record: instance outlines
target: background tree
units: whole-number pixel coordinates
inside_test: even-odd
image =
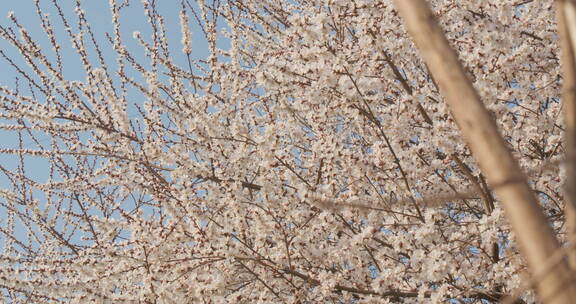
[[[20,139],[19,146],[0,150],[19,159],[17,171],[0,167],[8,183],[2,188],[2,245],[0,285],[6,298],[22,302],[254,303],[313,303],[317,302],[358,303],[445,301],[496,302],[511,294],[523,302],[535,301],[524,274],[526,267],[500,205],[463,140],[435,80],[403,26],[392,1],[303,1],[251,0],[182,2],[181,37],[166,36],[167,16],[160,16],[155,1],[142,1],[150,33],[123,37],[121,12],[134,3],[111,1],[113,31],[99,39],[79,1],[75,16],[68,16],[52,1],[59,13],[51,18],[43,15],[38,1],[41,25],[54,50],[42,49],[14,14],[11,26],[0,28],[0,36],[22,55],[16,59],[0,53],[20,81],[0,88],[2,128]],[[564,154],[560,89],[560,59],[553,1],[438,1],[428,2],[514,157],[523,169],[551,227],[562,243],[565,239],[563,173],[558,165]],[[60,48],[71,42],[87,79],[69,78]],[[29,160],[40,157],[49,161],[47,181],[30,178]],[[195,61],[190,35],[203,35],[208,44],[209,56]],[[169,45],[180,42],[187,64],[177,64]],[[145,61],[126,46],[130,38],[140,43]],[[113,57],[104,56],[104,47],[115,52]],[[201,32],[190,33],[190,27],[196,23]],[[56,23],[63,25],[63,32],[53,30]]]

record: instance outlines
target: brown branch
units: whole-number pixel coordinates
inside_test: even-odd
[[[539,272],[547,259],[559,249],[559,244],[525,177],[498,130],[496,125],[467,76],[463,65],[459,62],[457,54],[450,46],[442,30],[436,21],[433,13],[424,0],[394,0],[395,5],[404,21],[406,27],[439,85],[442,93],[473,154],[487,178],[490,185],[500,185],[493,189],[500,198],[518,241],[532,271]],[[576,288],[566,262],[561,267],[557,267],[536,284],[536,289],[541,299],[550,299],[550,303],[572,303],[576,295]]]
[[[384,298],[414,298],[418,297],[419,293],[415,291],[408,291],[392,290],[381,292],[377,292],[373,290],[352,287],[339,284],[336,284],[333,289],[334,292],[338,292],[345,291],[356,294],[378,296]],[[505,294],[497,293],[474,292],[463,296],[466,298],[480,299],[493,301],[497,301],[504,298]],[[309,276],[292,269],[284,268],[284,272],[295,276],[312,285],[317,286],[321,285],[320,281]],[[431,295],[430,291],[423,294],[425,298],[429,298]]]
[[[489,196],[483,189],[475,176],[473,176],[468,166],[461,161],[456,154],[452,154],[452,158],[456,163],[462,172],[472,183],[477,193],[481,195],[483,200],[486,214],[491,214],[494,208],[494,203]]]
[[[569,240],[573,242],[576,240],[576,8],[573,1],[556,1],[556,5],[558,28],[558,32],[562,49],[561,58],[562,74],[563,78],[562,91],[562,104],[565,126],[566,175],[566,180],[564,186],[564,191],[566,195],[565,211],[566,219],[567,232]],[[572,252],[569,256],[569,262],[573,270],[576,269],[576,252]]]

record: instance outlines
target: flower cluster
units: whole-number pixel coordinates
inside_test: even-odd
[[[141,1],[149,27],[125,39],[121,14],[131,2],[110,0],[113,32],[106,35],[110,48],[106,51],[79,2],[73,18],[65,15],[56,0],[51,3],[59,13],[53,20],[42,13],[39,0],[35,0],[43,30],[54,49],[41,49],[13,13],[10,27],[0,27],[0,37],[22,55],[14,61],[0,49],[5,64],[19,74],[17,85],[0,86],[0,128],[19,139],[17,146],[2,146],[0,152],[14,161],[15,168],[1,167],[4,183],[0,193],[1,224],[0,285],[4,296],[14,301],[80,303],[352,303],[476,301],[497,302],[519,288],[525,266],[500,208],[470,154],[434,80],[406,32],[390,0],[367,1],[303,0],[182,1],[180,42],[166,33],[168,19],[160,15],[156,1]],[[447,35],[514,154],[518,157],[557,232],[564,227],[562,175],[555,165],[562,152],[560,108],[559,53],[551,1],[474,1],[434,0],[430,2]],[[64,45],[71,42],[87,79],[73,81],[65,72]],[[209,52],[205,59],[193,59],[191,22],[199,23],[194,33],[195,53],[204,39]],[[141,46],[137,53],[128,46],[128,41]],[[64,32],[55,31],[54,22],[61,22]],[[533,294],[525,291],[523,301],[532,301]],[[171,53],[175,42],[182,54]],[[37,170],[47,173],[42,177],[34,176]]]

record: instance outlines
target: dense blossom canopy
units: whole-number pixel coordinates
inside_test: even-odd
[[[389,0],[252,0],[183,2],[180,17],[182,37],[167,37],[165,27],[169,17],[158,14],[154,1],[143,0],[149,33],[123,37],[121,12],[131,1],[110,1],[114,30],[102,41],[79,2],[75,15],[44,16],[37,1],[41,27],[54,49],[41,49],[15,14],[9,16],[13,25],[0,28],[0,36],[23,55],[17,62],[0,50],[5,66],[17,72],[21,87],[5,84],[0,89],[1,128],[20,138],[20,146],[0,149],[20,160],[16,171],[0,166],[7,181],[0,190],[1,220],[0,286],[12,301],[96,303],[414,303],[455,300],[496,302],[520,289],[525,268],[498,200],[492,195],[469,152],[435,82]],[[428,1],[513,153],[518,158],[554,229],[563,235],[563,198],[558,161],[563,154],[558,42],[552,1],[475,1],[435,0]],[[85,80],[69,79],[59,46],[71,43],[86,74]],[[28,161],[41,156],[49,162],[47,180],[30,178]],[[206,59],[194,60],[196,36],[206,39],[210,53]],[[142,62],[125,45],[128,40],[138,41],[146,59]],[[188,61],[175,62],[173,43]],[[103,47],[114,50],[114,59],[101,54]],[[533,302],[532,292],[524,291],[522,301]],[[53,23],[66,29],[55,35]],[[201,31],[190,32],[195,23]]]

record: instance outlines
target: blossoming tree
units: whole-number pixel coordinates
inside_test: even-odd
[[[4,297],[14,302],[55,303],[420,303],[424,302],[495,303],[505,299],[526,303],[535,301],[534,285],[541,301],[562,304],[573,294],[561,244],[571,240],[568,191],[564,191],[564,155],[570,146],[563,143],[564,132],[572,127],[569,112],[563,121],[560,80],[571,83],[569,64],[561,74],[559,37],[563,37],[564,61],[570,63],[572,14],[561,6],[560,36],[555,16],[554,1],[476,1],[428,0],[433,12],[426,20],[436,19],[442,28],[433,35],[418,35],[418,6],[423,1],[251,0],[182,2],[180,18],[182,37],[167,37],[168,16],[159,15],[156,1],[142,1],[150,35],[123,36],[122,13],[131,2],[110,0],[114,31],[99,38],[79,0],[73,17],[65,14],[56,0],[49,2],[59,13],[52,17],[43,15],[39,0],[35,0],[42,28],[53,50],[42,49],[16,15],[10,14],[11,26],[0,28],[0,36],[22,55],[15,59],[0,49],[3,65],[16,73],[19,85],[4,84],[0,89],[1,128],[19,140],[17,146],[3,146],[0,151],[17,161],[14,170],[0,164],[5,182],[0,190],[1,222],[0,286]],[[487,147],[470,136],[455,104],[475,94],[482,100],[472,118],[486,114],[502,147]],[[439,63],[430,59],[453,56],[472,95],[452,91]],[[61,44],[72,44],[86,79],[69,78]],[[210,55],[196,61],[191,37],[204,37]],[[31,176],[30,160],[46,159],[46,180]],[[482,159],[496,149],[512,162],[497,174],[500,159],[493,156],[491,168]],[[510,200],[509,183],[522,185],[526,200]],[[175,62],[171,44],[180,43],[186,64]],[[129,39],[139,43],[145,61],[126,46]],[[456,52],[438,53],[439,40]],[[527,176],[508,174],[509,168],[521,168]],[[500,176],[513,176],[520,180],[499,180]],[[65,30],[54,31],[56,22]]]

